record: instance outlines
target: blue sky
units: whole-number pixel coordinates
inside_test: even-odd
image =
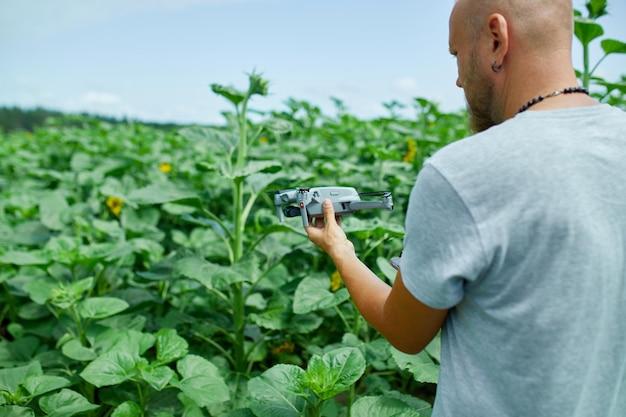
[[[342,99],[351,113],[364,118],[386,115],[383,103],[396,100],[410,107],[414,97],[423,97],[439,103],[443,110],[458,110],[465,106],[462,91],[455,86],[456,64],[448,53],[448,17],[455,0],[363,0],[359,1],[303,0],[0,0],[0,105],[40,106],[67,111],[83,111],[148,121],[192,123],[221,123],[220,112],[230,107],[226,102],[212,93],[208,84],[220,83],[244,89],[247,85],[246,73],[256,70],[270,80],[270,98],[255,97],[251,107],[261,110],[282,110],[287,97],[308,101],[329,114],[335,112],[331,97]],[[626,41],[626,1],[609,0],[610,16],[601,19],[606,36]],[[613,80],[626,72],[626,55],[608,57],[597,74]],[[580,51],[575,51],[574,65],[580,67]],[[575,7],[582,9],[585,1],[574,0]]]

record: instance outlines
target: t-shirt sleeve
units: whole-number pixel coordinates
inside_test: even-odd
[[[405,286],[414,297],[432,308],[451,308],[460,302],[464,295],[466,284],[477,279],[486,268],[486,260],[476,224],[466,205],[455,189],[433,165],[427,162],[421,170],[411,193],[406,218],[406,232],[400,267]]]

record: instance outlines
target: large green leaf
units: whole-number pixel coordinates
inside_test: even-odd
[[[197,195],[194,191],[186,189],[169,181],[168,182],[156,183],[133,191],[128,194],[128,199],[137,204],[160,204],[188,199],[197,198]]]
[[[0,340],[0,368],[8,368],[18,365],[22,365],[26,363],[30,362],[40,345],[39,338],[32,336],[25,336],[10,342],[6,340]],[[0,373],[4,370],[0,369]]]
[[[125,401],[117,406],[111,415],[111,417],[141,417],[143,414],[140,406],[136,402],[132,401]]]
[[[185,339],[178,335],[175,329],[161,328],[156,334],[156,341],[157,359],[161,364],[165,364],[181,358],[187,354],[189,345]]]
[[[148,365],[146,360],[146,363],[139,367],[140,376],[155,390],[160,391],[164,389],[170,381],[176,377],[175,373],[172,369],[167,366],[156,366]]]
[[[220,150],[228,154],[238,145],[238,136],[233,131],[215,128],[207,127],[194,126],[192,127],[184,128],[179,131],[180,134],[194,142],[201,142],[208,148],[215,151],[219,151]]]
[[[626,53],[626,43],[618,40],[610,39],[605,39],[601,41],[601,45],[604,52],[607,55],[615,53],[623,54]]]
[[[49,277],[43,277],[25,283],[23,287],[28,294],[31,299],[36,303],[40,305],[44,305],[52,296],[53,290],[57,288],[59,284],[53,279]]]
[[[435,363],[425,350],[415,355],[410,355],[402,352],[394,348],[391,349],[393,358],[399,367],[401,369],[406,370],[412,373],[415,380],[419,382],[430,383],[437,383],[439,372],[439,365]]]
[[[276,291],[272,295],[267,305],[262,312],[250,314],[250,319],[259,326],[266,329],[275,330],[282,330],[288,327],[291,314],[290,308],[288,307],[290,299],[284,292]]]
[[[285,119],[275,118],[267,120],[263,123],[263,127],[272,133],[277,135],[289,133],[293,130],[293,124]]]
[[[25,265],[44,265],[49,264],[50,260],[43,252],[39,251],[32,251],[28,252],[20,251],[8,251],[1,255],[0,256],[0,264],[11,264],[24,266]]]
[[[23,385],[30,394],[30,397],[36,397],[58,389],[66,387],[70,385],[71,381],[63,377],[51,375],[32,375],[24,379]]]
[[[61,350],[64,355],[69,358],[80,361],[91,361],[97,358],[96,352],[92,349],[82,345],[80,341],[76,339],[72,339],[63,345]]]
[[[215,83],[210,85],[212,91],[217,94],[220,95],[228,100],[236,106],[244,100],[246,96],[246,93],[240,91],[230,86],[225,86]]]
[[[91,403],[83,396],[77,392],[68,389],[64,389],[57,393],[41,398],[39,402],[40,407],[47,417],[69,417],[97,409],[100,406]]]
[[[121,299],[112,297],[90,297],[78,304],[78,311],[81,317],[87,319],[100,319],[112,316],[125,310],[129,307],[129,304],[125,301]]]
[[[103,354],[87,365],[79,375],[88,382],[98,387],[117,385],[135,376],[137,372],[135,368],[138,358],[125,351],[114,351]]]
[[[241,180],[246,178],[254,174],[261,173],[276,173],[282,169],[282,164],[278,161],[249,161],[246,166],[240,169],[236,169],[232,171],[227,171],[224,166],[221,173],[223,177],[234,180]]]
[[[29,221],[19,224],[14,227],[12,232],[12,236],[8,236],[10,241],[15,244],[30,246],[38,246],[45,243],[50,238],[51,234],[50,230],[38,221]]]
[[[351,407],[351,413],[356,416],[363,417],[379,417],[383,416],[388,417],[418,417],[423,416],[409,405],[397,399],[380,396],[365,396],[357,399]]]
[[[239,282],[255,282],[258,278],[260,274],[258,260],[254,257],[248,257],[233,265],[229,266],[221,265],[206,261],[197,257],[189,257],[178,260],[175,266],[175,271],[179,274],[198,281],[206,287],[210,289],[223,289],[231,284]]]
[[[359,349],[350,347],[344,347],[328,352],[321,357],[314,355],[309,361],[306,372],[306,376],[309,388],[321,399],[329,399],[346,390],[358,380],[364,373],[366,366],[366,361]]]
[[[41,222],[49,229],[54,230],[62,230],[65,226],[66,220],[64,217],[64,213],[68,210],[69,206],[65,197],[60,191],[55,191],[44,194],[39,203],[39,209]]]
[[[593,40],[603,35],[604,34],[604,30],[601,25],[588,18],[584,18],[579,16],[575,16],[575,28],[574,32],[579,41],[585,46],[589,45]]]
[[[202,357],[194,355],[188,355],[177,362],[177,369],[182,378],[180,381],[171,382],[200,407],[205,407],[216,403],[220,403],[230,400],[229,390],[217,367],[212,363]]]
[[[0,369],[0,392],[5,391],[12,394],[15,394],[19,385],[23,383],[26,379],[30,377],[43,375],[43,371],[40,363],[35,361],[23,366],[14,367],[10,368]]]
[[[307,392],[306,387],[306,375],[304,370],[297,366],[285,364],[280,364],[274,366],[259,376],[251,379],[248,384],[248,389],[251,400],[250,406],[256,416],[289,417],[300,417],[306,406],[305,396]]]
[[[89,339],[96,352],[103,352],[122,351],[127,353],[134,357],[138,357],[155,345],[155,336],[149,333],[145,333],[131,329],[120,330],[112,328],[103,330],[99,331],[94,335],[88,334]]]
[[[295,314],[303,314],[318,310],[334,307],[351,298],[346,288],[342,288],[335,292],[330,291],[330,277],[323,275],[316,275],[304,278],[298,286],[295,292],[293,303],[293,309]]]
[[[13,405],[2,405],[0,408],[0,417],[35,417],[34,411],[30,408]]]

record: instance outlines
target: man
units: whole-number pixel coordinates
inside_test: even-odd
[[[442,327],[441,370],[433,416],[511,416],[626,417],[626,113],[604,104],[599,104],[578,87],[571,60],[573,22],[571,0],[457,0],[451,15],[449,43],[458,65],[457,85],[465,90],[471,124],[478,134],[447,146],[430,158],[421,170],[410,198],[401,266],[392,289],[359,261],[336,219],[331,205],[325,205],[325,219],[307,228],[309,238],[331,256],[362,315],[397,348],[411,354],[420,351]]]

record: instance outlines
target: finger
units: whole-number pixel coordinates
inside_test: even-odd
[[[317,217],[315,218],[314,219],[314,226],[319,229],[323,229],[325,227],[324,223],[324,219],[321,217]]]
[[[334,208],[330,199],[325,199],[323,203],[323,207],[324,217],[327,225],[333,224],[337,224],[337,219],[336,221],[335,215]]]

